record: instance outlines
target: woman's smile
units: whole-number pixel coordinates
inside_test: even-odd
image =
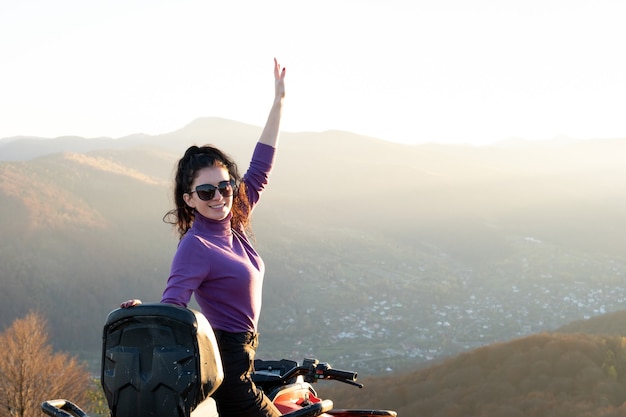
[[[189,206],[195,209],[204,217],[214,220],[221,220],[227,217],[231,209],[233,199],[232,194],[227,197],[223,196],[218,189],[215,189],[211,200],[204,200],[198,197],[198,192],[187,193],[184,195],[185,201]],[[226,168],[219,166],[215,167],[207,167],[199,170],[192,184],[191,189],[195,190],[198,185],[205,184],[215,185],[230,181],[230,175]]]

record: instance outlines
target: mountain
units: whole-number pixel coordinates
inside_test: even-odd
[[[389,375],[381,374],[359,379],[366,387],[362,390],[332,382],[320,382],[315,388],[322,398],[332,398],[336,408],[377,408],[398,410],[400,415],[458,416],[469,417],[487,415],[491,417],[528,416],[623,416],[626,410],[626,309],[583,320],[578,320],[560,327],[553,332],[544,332],[482,347],[427,365],[416,366]]]
[[[550,333],[542,333],[479,348],[459,355],[427,368],[385,376],[369,377],[360,381],[366,386],[362,391],[336,383],[320,381],[316,390],[324,398],[332,398],[336,408],[371,408],[394,409],[401,415],[432,416],[494,417],[537,416],[602,417],[623,416],[626,411],[626,348],[623,336]]]
[[[626,237],[620,227],[626,219],[626,168],[623,163],[626,140],[569,141],[555,146],[479,147],[456,145],[400,145],[346,132],[332,131],[317,133],[282,133],[272,182],[253,218],[255,242],[267,265],[259,356],[297,358],[312,355],[336,365],[371,373],[425,363],[485,345],[557,328],[573,321],[621,309],[626,296],[622,283],[626,267]],[[151,302],[159,299],[178,239],[162,218],[171,205],[171,182],[175,162],[191,143],[212,143],[232,154],[244,171],[261,128],[221,119],[203,117],[174,132],[158,136],[138,135],[115,139],[51,138],[15,138],[0,141],[0,300],[0,329],[34,309],[47,315],[55,347],[98,359],[101,327],[107,314],[121,301],[134,296]]]
[[[207,143],[228,143],[233,141],[243,143],[239,139],[257,136],[261,130],[257,127],[219,118],[206,117],[197,119],[182,128],[172,132],[156,136],[141,134],[135,134],[116,139],[106,137],[92,138],[88,139],[74,136],[65,136],[54,138],[31,137],[25,136],[0,139],[0,161],[17,161],[28,160],[42,156],[56,153],[67,152],[83,153],[97,150],[126,149],[141,146],[157,147],[177,152],[185,151],[183,144],[196,141],[200,138]],[[229,147],[229,151],[233,152]]]

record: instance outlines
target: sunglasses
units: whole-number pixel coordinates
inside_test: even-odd
[[[228,181],[221,181],[218,185],[206,184],[199,185],[193,190],[188,194],[191,194],[195,192],[200,200],[207,201],[212,200],[215,196],[215,192],[218,191],[222,197],[229,197],[233,195],[233,191],[235,184],[235,180],[232,179]]]

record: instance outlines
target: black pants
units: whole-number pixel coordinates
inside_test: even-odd
[[[224,378],[223,382],[213,395],[217,405],[218,412],[220,417],[275,417],[282,416],[280,412],[253,382],[251,377],[254,367],[254,359],[258,343],[258,335],[252,332],[240,333],[231,333],[219,330],[214,330],[220,351],[224,372]]]

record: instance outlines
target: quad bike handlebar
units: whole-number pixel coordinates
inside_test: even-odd
[[[358,376],[357,372],[334,369],[327,363],[321,363],[316,359],[305,359],[302,365],[294,368],[286,373],[285,378],[287,380],[295,376],[302,375],[305,381],[311,383],[317,382],[319,380],[334,380],[356,386],[359,388],[363,388],[362,384],[355,382]]]
[[[356,386],[363,389],[363,385],[355,382],[358,376],[357,372],[334,369],[327,363],[321,363],[316,359],[304,359],[302,365],[296,366],[282,375],[282,379],[285,381],[298,376],[303,376],[305,381],[313,384],[319,380],[334,380]]]
[[[58,399],[52,400],[45,401],[41,404],[41,408],[44,413],[50,416],[55,417],[88,417],[86,413],[81,409],[77,406],[71,402],[64,399]]]

